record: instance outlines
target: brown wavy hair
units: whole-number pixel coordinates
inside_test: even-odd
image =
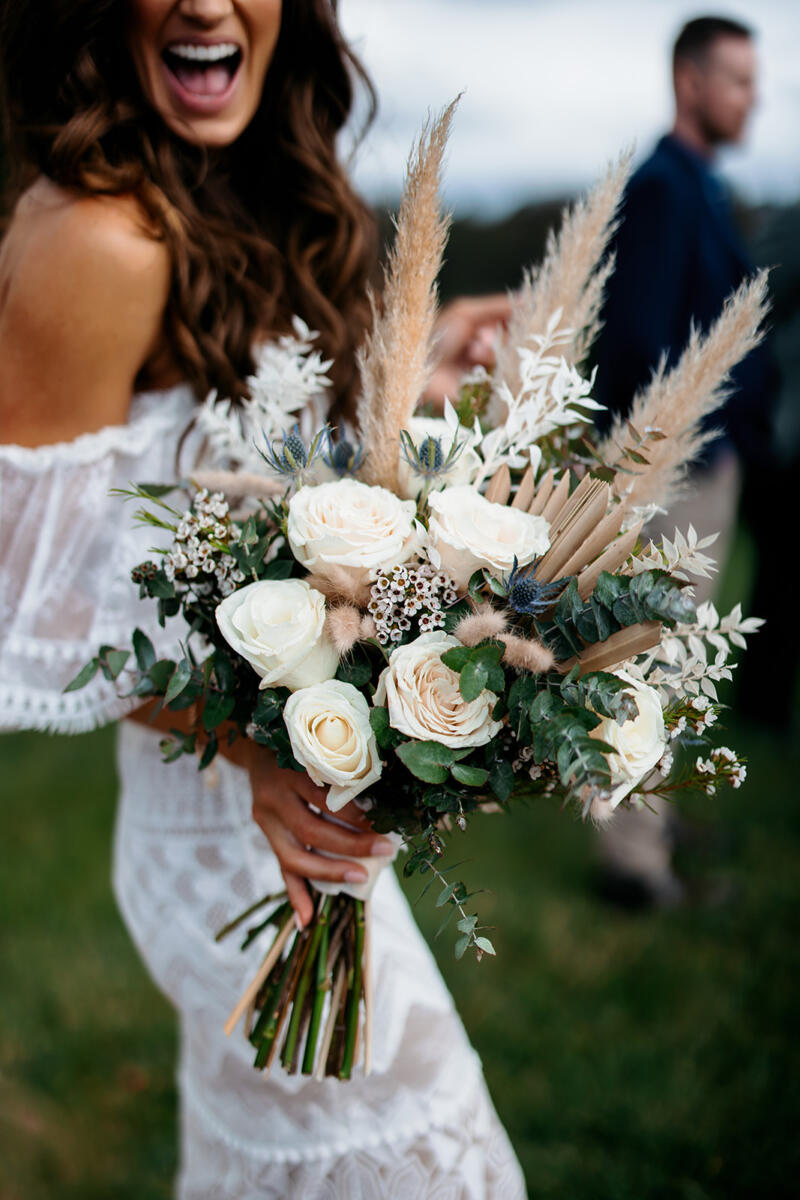
[[[284,4],[280,32],[259,109],[249,127],[231,147],[213,152],[178,139],[144,99],[126,42],[126,3],[121,0],[0,0],[0,76],[7,148],[11,171],[6,198],[11,205],[38,173],[82,194],[135,195],[169,250],[173,268],[164,329],[175,358],[200,398],[215,387],[222,396],[238,398],[247,394],[246,377],[253,371],[252,346],[258,337],[287,330],[294,312],[320,333],[321,350],[332,359],[337,409],[351,411],[355,382],[355,353],[370,318],[365,288],[374,266],[376,240],[372,215],[353,190],[336,153],[336,138],[352,110],[355,83],[364,85],[370,120],[376,103],[370,81],[344,41],[337,22],[337,0],[289,0]]]

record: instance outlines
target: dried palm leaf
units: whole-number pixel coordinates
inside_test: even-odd
[[[592,672],[609,670],[658,645],[661,637],[662,627],[659,621],[650,621],[629,626],[618,631],[605,640],[588,646],[575,657],[557,665],[558,670],[566,674],[577,663],[581,666],[580,674],[584,675]]]

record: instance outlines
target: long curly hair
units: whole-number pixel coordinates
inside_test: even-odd
[[[335,408],[351,413],[356,371],[355,355],[370,318],[365,288],[374,266],[376,241],[372,215],[353,190],[336,153],[337,137],[352,110],[355,83],[364,85],[370,120],[376,103],[370,81],[344,41],[337,22],[337,0],[291,0],[284,4],[279,36],[258,111],[243,135],[223,151],[203,149],[177,138],[145,100],[126,43],[126,0],[0,0],[0,82],[10,174],[6,193],[9,207],[39,173],[80,194],[135,195],[172,256],[172,280],[165,317],[165,334],[174,357],[200,398],[213,388],[234,400],[247,394],[246,377],[253,372],[252,346],[258,338],[287,330],[295,312],[320,333],[321,349],[334,363]]]

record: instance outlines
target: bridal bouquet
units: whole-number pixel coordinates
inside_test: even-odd
[[[765,303],[762,277],[741,288],[707,336],[694,336],[678,366],[661,372],[602,441],[593,432],[592,379],[580,373],[595,332],[608,263],[605,256],[627,170],[624,160],[566,218],[541,267],[526,276],[497,349],[495,370],[470,374],[441,416],[416,415],[433,348],[437,273],[448,227],[437,202],[440,169],[452,108],[426,130],[412,159],[381,301],[364,351],[357,436],[315,422],[328,378],[305,325],[263,351],[247,399],[237,405],[211,396],[200,414],[208,460],[187,483],[188,508],[166,501],[178,485],[137,485],[129,493],[147,502],[138,515],[167,535],[159,559],[138,565],[133,580],[159,607],[161,622],[181,618],[185,636],[179,660],[158,660],[141,630],[133,633],[133,654],[105,647],[70,686],[82,686],[96,670],[129,679],[133,694],[198,714],[191,733],[176,731],[162,744],[167,761],[190,752],[207,768],[225,738],[250,737],[326,789],[330,818],[354,798],[368,811],[376,831],[394,835],[407,854],[403,871],[427,875],[445,919],[456,924],[455,955],[496,953],[465,886],[446,865],[446,846],[474,813],[506,808],[520,798],[543,797],[605,822],[618,808],[693,788],[711,794],[723,781],[739,787],[746,767],[730,748],[710,746],[709,733],[719,713],[715,684],[730,676],[729,655],[760,622],[693,603],[690,577],[707,575],[713,564],[692,528],[649,546],[641,534],[647,518],[678,494],[686,466],[703,445],[702,418],[721,403],[729,368],[757,342]],[[348,1078],[361,1053],[369,1071],[372,1016],[367,885],[310,884],[317,904],[311,925],[298,932],[285,895],[264,896],[220,934],[253,917],[242,948],[265,939],[257,972],[228,1022],[228,1033],[243,1016],[258,1068],[269,1069],[278,1054],[286,1070]]]

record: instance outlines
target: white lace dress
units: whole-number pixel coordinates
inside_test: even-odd
[[[222,1025],[252,974],[253,961],[240,952],[235,937],[215,945],[213,933],[249,902],[280,884],[277,862],[251,815],[247,776],[224,760],[202,775],[189,759],[163,766],[154,732],[122,720],[117,743],[121,792],[115,837],[114,888],[126,923],[155,981],[177,1009],[180,1025],[181,1158],[176,1194],[184,1200],[514,1200],[525,1195],[521,1172],[487,1094],[481,1068],[391,870],[384,871],[374,894],[375,1040],[373,1074],[346,1082],[289,1077],[279,1069],[267,1080],[251,1066],[251,1049],[239,1028],[227,1039]],[[131,704],[99,677],[83,691],[62,695],[63,686],[102,644],[125,645],[136,624],[146,631],[160,652],[174,651],[175,631],[159,629],[150,602],[139,602],[129,576],[131,566],[146,558],[153,532],[134,528],[131,509],[107,494],[112,487],[174,479],[176,441],[193,413],[187,388],[136,396],[128,424],[79,437],[70,443],[33,449],[0,445],[0,728],[78,732],[124,716]]]

